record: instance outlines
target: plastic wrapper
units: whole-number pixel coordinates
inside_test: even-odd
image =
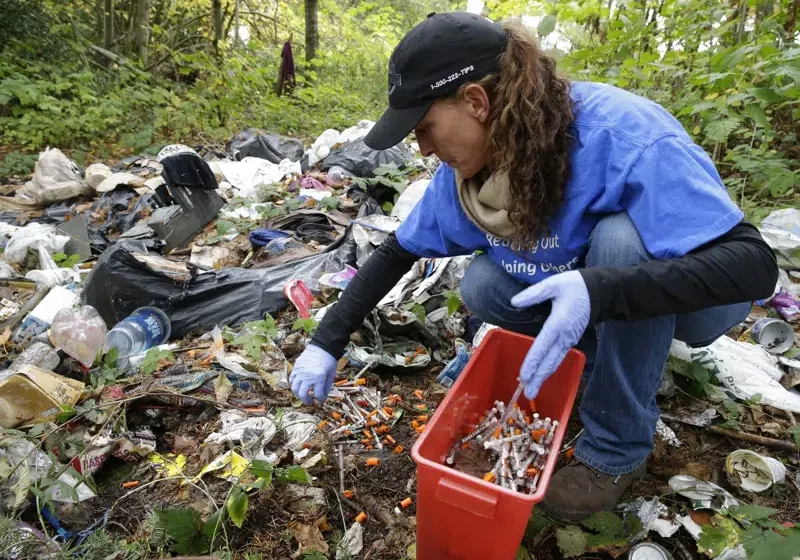
[[[321,170],[326,171],[335,166],[341,167],[359,177],[372,177],[374,170],[380,167],[393,164],[399,168],[405,167],[412,160],[412,155],[409,149],[402,143],[385,150],[377,151],[367,147],[363,140],[349,142],[338,148],[332,150],[328,156],[324,158],[320,166]]]
[[[26,183],[22,190],[24,194],[32,199],[37,203],[46,205],[82,195],[89,195],[91,190],[87,183],[81,178],[79,167],[56,148],[49,148],[40,154],[36,163],[32,180]]]
[[[302,279],[312,292],[320,293],[318,278],[324,273],[338,271],[355,261],[355,242],[349,232],[322,253],[284,264],[261,269],[230,268],[196,275],[187,281],[176,281],[164,273],[152,269],[137,259],[134,253],[141,252],[141,248],[127,243],[118,243],[106,250],[85,281],[83,296],[88,304],[96,308],[107,324],[115,324],[143,305],[155,306],[166,312],[172,322],[172,338],[181,338],[193,330],[209,331],[217,325],[237,326],[247,321],[263,319],[266,313],[273,314],[287,306],[288,302],[283,293],[283,286],[292,278]]]

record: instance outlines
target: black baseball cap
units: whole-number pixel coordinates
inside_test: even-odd
[[[466,82],[478,80],[489,74],[499,71],[499,60],[507,45],[507,34],[500,24],[476,14],[461,12],[432,14],[408,32],[394,50],[389,62],[389,107],[364,139],[367,146],[376,150],[387,149],[402,141],[420,122],[436,99],[453,94]]]

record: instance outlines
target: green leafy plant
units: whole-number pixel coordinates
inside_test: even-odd
[[[339,198],[334,196],[326,197],[319,201],[319,206],[326,210],[334,210],[338,209],[339,202]]]
[[[559,549],[565,558],[573,558],[581,555],[586,551],[587,543],[586,535],[578,526],[570,525],[556,530],[556,541]]]
[[[220,519],[221,510],[212,515],[207,521],[203,522],[198,512],[190,508],[177,508],[156,511],[160,522],[167,534],[174,542],[172,548],[173,552],[184,555],[197,555],[209,552],[212,537],[217,531]]]
[[[124,375],[124,369],[118,366],[119,354],[119,349],[115,347],[110,349],[108,353],[103,358],[98,367],[92,371],[91,376],[92,385],[98,386],[99,385],[111,384]]]
[[[299,330],[303,330],[307,335],[311,335],[316,329],[318,325],[317,321],[312,317],[307,318],[299,318],[293,323],[292,328],[293,331]]]
[[[460,309],[463,303],[460,292],[457,290],[445,290],[442,295],[446,298],[446,303],[448,315],[452,315]]]
[[[726,549],[732,549],[743,544],[749,560],[791,560],[800,548],[800,530],[796,527],[786,527],[770,518],[779,511],[763,506],[745,504],[733,507],[713,516],[710,524],[703,527],[698,543],[698,550],[708,552],[714,555],[719,555]]]
[[[75,254],[71,255],[67,255],[63,253],[54,253],[52,256],[53,259],[59,267],[64,268],[71,268],[75,265],[80,263],[82,259],[80,255]]]
[[[267,344],[271,338],[277,335],[277,328],[274,320],[268,313],[264,320],[248,322],[244,324],[240,334],[234,337],[229,343],[243,348],[248,356],[257,361],[261,360],[261,349],[262,345]]]
[[[170,351],[157,348],[152,348],[147,351],[141,367],[142,372],[149,375],[156,371],[159,367],[159,363],[163,360],[164,362],[174,364],[176,360],[174,354]]]

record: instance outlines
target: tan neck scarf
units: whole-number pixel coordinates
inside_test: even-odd
[[[508,209],[511,203],[510,182],[507,174],[491,174],[487,171],[483,170],[474,177],[466,180],[455,170],[456,187],[461,205],[468,217],[485,232],[504,239],[513,238],[514,228],[508,216]]]

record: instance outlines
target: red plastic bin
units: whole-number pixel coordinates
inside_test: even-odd
[[[444,462],[454,443],[463,436],[462,428],[492,407],[495,400],[507,401],[517,387],[519,370],[533,338],[497,328],[488,333],[412,448],[412,457],[417,466],[417,560],[514,560],[534,505],[543,499],[557,460],[557,452],[549,455],[535,494],[529,495],[508,490],[448,467]],[[543,385],[535,401],[540,418],[549,417],[560,422],[552,444],[553,449],[560,449],[585,363],[585,357],[579,350],[571,349],[560,367]],[[519,400],[519,406],[530,412],[530,404],[524,397]]]

